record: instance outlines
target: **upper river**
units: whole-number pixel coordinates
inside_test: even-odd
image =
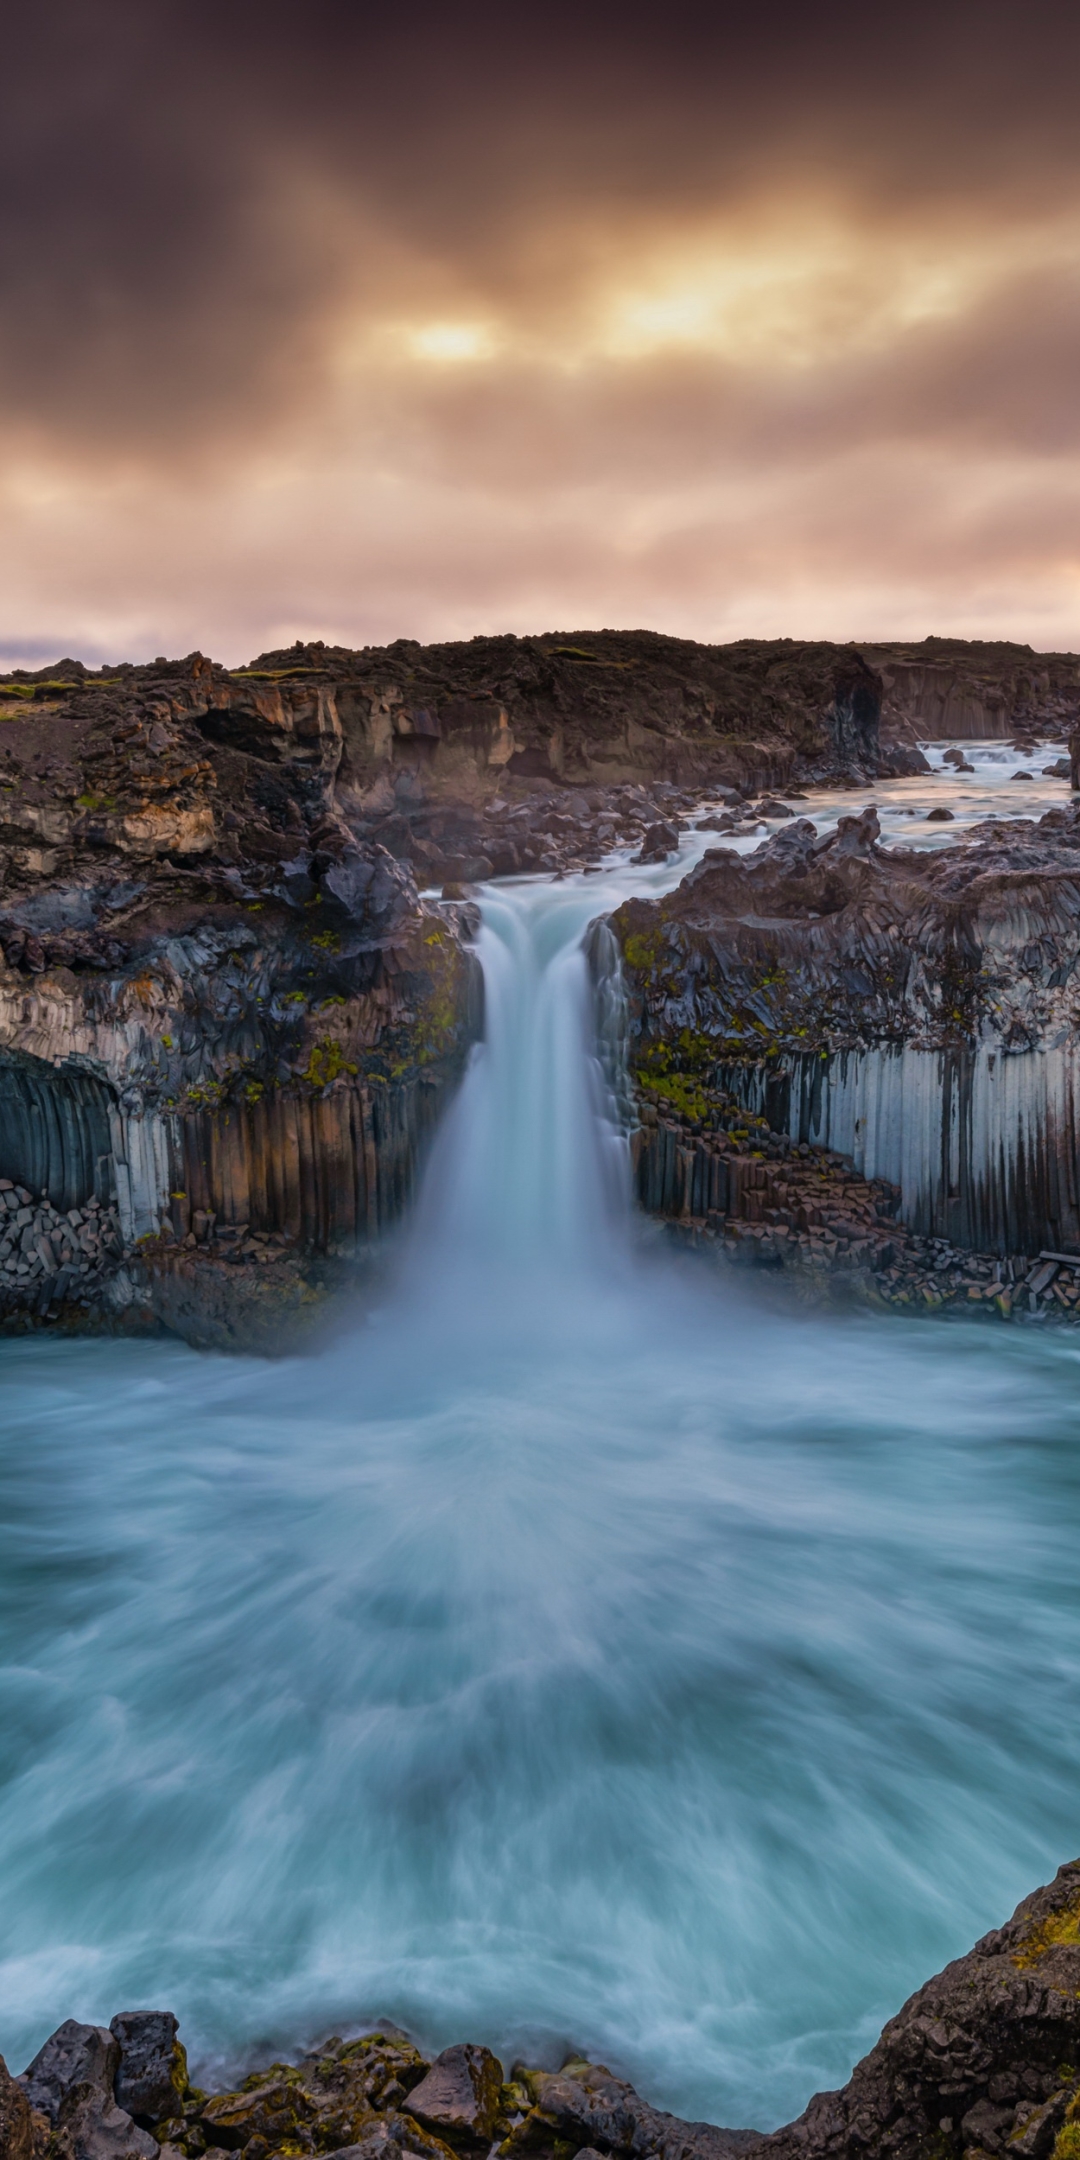
[[[845,2076],[907,1994],[1080,1848],[1080,1353],[1074,1337],[969,1323],[788,1314],[671,1253],[630,1211],[624,1143],[606,1117],[579,941],[586,924],[629,892],[666,890],[715,836],[687,834],[678,862],[645,871],[617,858],[598,875],[483,891],[487,1034],[442,1132],[379,1306],[317,1356],[271,1364],[196,1354],[175,1342],[9,1340],[0,1345],[0,2051],[19,2069],[58,2021],[153,2005],[177,2012],[197,2069],[390,2017],[434,2047],[465,2037],[554,2064],[570,2046],[627,2074],[650,2100],[688,2115],[768,2129]],[[976,773],[885,783],[875,790],[886,839],[947,845],[987,811],[1032,813],[1063,797],[1060,781],[1014,782],[1015,751],[966,745]],[[799,804],[823,826],[869,799],[860,793]],[[957,822],[925,825],[925,809],[943,801]]]

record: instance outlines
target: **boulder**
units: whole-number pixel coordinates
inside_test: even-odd
[[[95,2087],[74,2088],[64,2103],[50,2151],[51,2160],[158,2160],[160,2149],[156,2140],[107,2094]]]
[[[80,2088],[89,2087],[112,2099],[114,2082],[120,2062],[120,2045],[110,2030],[69,2019],[62,2023],[46,2041],[20,2079],[32,2107],[41,2111],[54,2125],[67,2098]]]
[[[426,2128],[456,2145],[486,2145],[493,2135],[500,2110],[502,2067],[488,2048],[471,2044],[457,2044],[444,2050],[405,2103],[406,2110]]]
[[[641,849],[634,861],[639,864],[662,863],[678,848],[678,833],[671,825],[661,820],[648,826],[643,835]]]
[[[161,2011],[121,2012],[111,2020],[110,2029],[119,2045],[121,2058],[115,2081],[115,2098],[131,2115],[153,2123],[175,2115],[188,2085],[186,2056],[177,2039],[178,2021],[172,2013]]]

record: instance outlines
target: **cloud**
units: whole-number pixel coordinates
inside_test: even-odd
[[[870,17],[863,6],[552,5],[538,8],[237,0],[47,0],[12,27],[0,148],[0,643],[34,658],[46,644],[101,653],[209,646],[231,658],[287,635],[364,639],[634,620],[705,636],[946,630],[1079,642],[1077,371],[1080,341],[1080,150],[1072,110],[1080,21],[1054,5],[918,4]]]

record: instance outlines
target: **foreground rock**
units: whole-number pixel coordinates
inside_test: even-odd
[[[1053,1883],[1024,1900],[1008,1924],[984,1937],[967,1956],[951,1964],[907,2003],[840,2093],[817,2095],[800,2120],[766,2140],[761,2150],[777,2160],[807,2160],[810,2155],[880,2154],[915,2160],[917,2155],[1016,2154],[1027,2160],[1047,2160],[1060,2137],[1059,2160],[1072,2160],[1080,2135],[1080,1861],[1062,1867]]]
[[[489,2049],[456,2044],[431,2061],[392,2025],[351,2041],[333,2037],[294,2064],[279,2062],[255,2071],[231,2090],[212,2095],[191,2085],[174,2018],[166,2013],[134,2012],[113,2018],[111,2030],[66,2022],[17,2081],[0,2068],[0,2160],[157,2160],[200,2160],[208,2153],[242,2152],[250,2160],[332,2152],[356,2160],[450,2160],[497,2150],[501,2160],[730,2160],[751,2152],[761,2160],[850,2160],[880,2155],[892,2160],[1007,2160],[1075,2160],[1080,2140],[1080,1860],[1022,1902],[1011,1920],[934,1978],[907,2002],[840,2092],[816,2095],[799,2120],[771,2134],[690,2123],[655,2109],[606,2068],[573,2057],[555,2074],[515,2063],[508,2079]],[[169,2114],[149,2120],[163,2100]]]
[[[746,857],[718,846],[662,901],[628,901],[611,920],[629,996],[628,1049],[642,1108],[638,1184],[647,1206],[738,1237],[740,1222],[770,1237],[773,1259],[841,1245],[882,1277],[906,1255],[938,1274],[960,1264],[970,1290],[996,1297],[1019,1277],[1042,1293],[1064,1287],[1070,1257],[1080,1256],[1080,1175],[1075,1108],[1080,1020],[1080,817],[1071,805],[1032,821],[986,823],[959,846],[930,852],[879,847],[877,817],[871,805],[822,841],[808,819],[792,820]]]

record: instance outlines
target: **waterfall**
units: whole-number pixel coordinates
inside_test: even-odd
[[[485,1034],[473,1057],[459,1096],[437,1140],[410,1244],[418,1266],[443,1273],[449,1253],[475,1270],[593,1268],[610,1259],[625,1231],[629,1203],[629,1162],[622,1114],[625,1083],[620,1076],[618,976],[610,969],[601,998],[601,1040],[582,933],[596,902],[589,888],[563,895],[557,887],[533,885],[488,891],[478,947],[485,983]]]

